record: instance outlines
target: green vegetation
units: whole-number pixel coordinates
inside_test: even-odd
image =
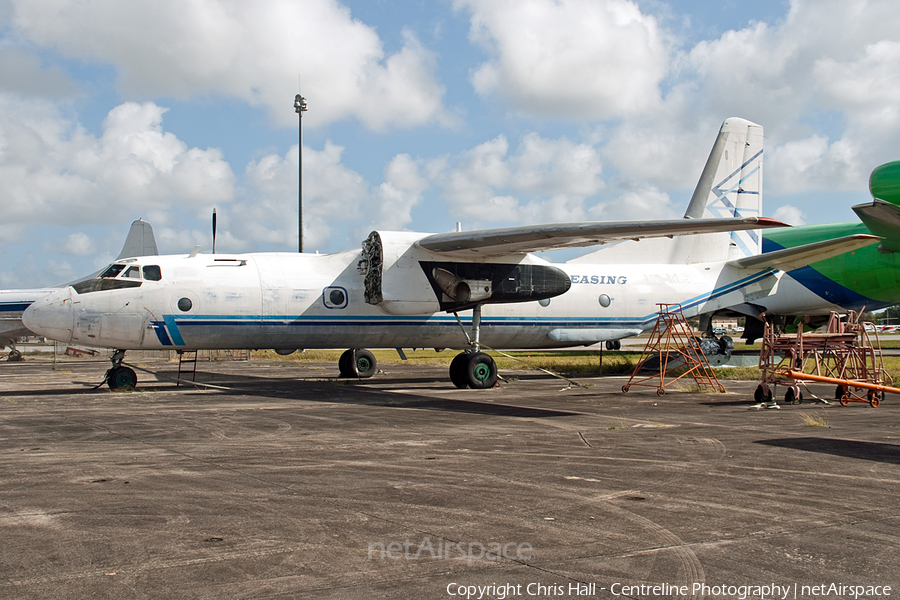
[[[800,416],[802,424],[806,426],[819,427],[828,427],[828,423],[823,417],[811,415],[807,413],[803,412],[799,414]]]
[[[545,369],[564,376],[630,375],[641,356],[641,352],[617,351],[604,351],[601,356],[600,351],[534,351],[500,352],[487,351],[495,360],[501,370],[526,371],[534,369]],[[287,356],[281,356],[272,351],[253,351],[253,360],[258,360],[287,363],[323,363],[336,365],[343,350],[309,350],[305,352],[296,352]],[[429,350],[405,351],[410,364],[447,367],[459,351],[447,349],[440,352]],[[755,380],[760,378],[760,371],[756,366],[748,367],[721,367],[714,369],[716,377],[722,380]],[[387,365],[403,364],[395,350],[372,350],[381,368]],[[900,357],[884,357],[885,369],[895,381],[900,382]],[[675,370],[674,375],[680,374]]]

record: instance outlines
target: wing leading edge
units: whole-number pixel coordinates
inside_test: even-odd
[[[657,237],[668,237],[789,226],[781,221],[763,217],[734,218],[678,219],[674,220],[568,223],[433,234],[416,241],[416,245],[427,250],[460,257],[487,256],[503,256],[558,249],[596,245],[618,241]]]

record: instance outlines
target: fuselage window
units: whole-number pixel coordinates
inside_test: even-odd
[[[143,266],[143,275],[145,280],[156,281],[161,281],[161,270],[159,266],[153,265]]]
[[[125,272],[122,277],[130,279],[140,279],[141,277],[140,267],[136,266],[130,266]]]
[[[125,269],[125,265],[113,264],[108,267],[100,276],[102,278],[114,278]]]

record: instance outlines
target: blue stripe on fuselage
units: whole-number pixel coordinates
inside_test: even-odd
[[[789,276],[815,294],[831,303],[850,310],[877,310],[894,304],[882,302],[867,297],[836,282],[808,265],[788,272]],[[784,249],[783,246],[763,236],[762,252],[766,253]]]
[[[170,343],[180,347],[185,345],[179,328],[204,327],[256,327],[264,329],[268,327],[356,327],[379,326],[433,326],[458,327],[456,317],[431,315],[399,317],[339,315],[286,315],[261,317],[257,315],[165,315],[164,322],[171,339]],[[527,325],[544,327],[573,328],[588,328],[600,326],[620,328],[627,327],[649,329],[658,317],[657,312],[640,317],[560,317],[486,316],[482,318],[482,327],[519,327]],[[768,269],[684,301],[681,305],[683,310],[693,308],[713,299],[753,284],[772,275],[773,270]],[[471,318],[463,318],[463,323],[471,323]],[[167,345],[161,336],[160,342]]]
[[[34,301],[28,301],[26,302],[10,302],[0,303],[0,312],[22,312],[28,308]]]

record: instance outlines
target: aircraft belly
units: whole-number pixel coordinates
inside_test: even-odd
[[[827,315],[832,311],[841,311],[847,308],[857,308],[855,307],[843,307],[827,301],[821,296],[812,291],[789,275],[785,274],[781,278],[776,292],[767,298],[761,299],[758,303],[764,306],[768,312],[775,314]]]

